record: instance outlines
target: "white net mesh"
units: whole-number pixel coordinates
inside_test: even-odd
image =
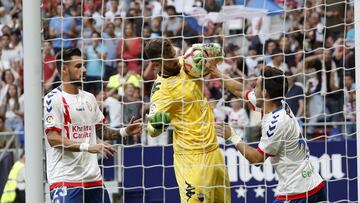
[[[182,54],[195,43],[219,43],[225,51],[224,61],[217,66],[219,70],[242,83],[244,89],[254,89],[262,68],[268,65],[284,71],[289,83],[289,90],[282,95],[296,117],[310,149],[310,160],[313,165],[313,172],[318,172],[325,181],[327,201],[332,202],[356,202],[356,154],[355,85],[354,14],[353,1],[321,0],[294,1],[290,0],[205,0],[176,0],[172,1],[150,0],[62,0],[48,0],[43,2],[43,34],[44,92],[55,95],[52,90],[61,84],[56,67],[56,55],[64,49],[77,47],[81,50],[86,70],[86,80],[82,81],[82,88],[94,95],[107,121],[102,130],[104,133],[106,127],[117,128],[127,126],[132,117],[143,119],[144,129],[142,135],[112,140],[118,151],[113,157],[106,159],[99,152],[98,161],[104,182],[112,202],[180,202],[179,190],[174,171],[173,142],[201,146],[205,149],[207,133],[199,140],[189,138],[191,132],[182,132],[171,125],[166,131],[153,139],[146,130],[147,116],[151,108],[150,97],[157,91],[156,80],[158,71],[146,57],[144,47],[150,39],[163,38],[170,39],[177,51]],[[198,192],[196,183],[181,184],[180,195],[185,198],[201,200],[205,195],[205,201],[225,202],[273,202],[278,181],[269,159],[260,167],[251,164],[231,145],[218,138],[224,156],[230,183],[231,199],[226,194],[210,192],[216,187],[211,184],[206,192]],[[227,122],[245,142],[256,148],[261,136],[261,113],[253,111],[248,103],[225,89],[224,81],[210,76],[196,80],[199,85],[200,100],[192,96],[189,101],[185,96],[198,93],[184,83],[180,92],[171,92],[180,104],[172,106],[177,109],[176,117],[190,115],[196,108],[187,111],[188,104],[206,103],[205,97],[212,109],[217,123]],[[54,178],[69,188],[87,187],[81,196],[83,203],[91,200],[92,185],[86,183],[97,181],[96,177],[86,180],[69,171],[69,176],[63,180],[59,177]],[[77,172],[87,171],[80,155],[75,153],[74,162],[64,149],[55,162],[71,163]],[[53,186],[46,196],[60,201],[67,200],[73,191]],[[76,130],[85,133],[85,127],[75,130],[74,125],[94,126],[96,122],[70,123],[70,139],[77,141]],[[183,119],[181,125],[215,125],[207,123],[202,110],[194,122],[201,122],[190,124]],[[214,173],[203,173],[201,181],[216,179]],[[82,179],[78,184],[70,180],[71,176]],[[186,153],[190,146],[178,147]],[[204,161],[200,168],[212,167]],[[220,181],[226,179],[226,173],[221,173]],[[66,118],[59,128],[63,130],[66,125]],[[52,103],[48,95],[43,101]],[[76,107],[72,115],[82,111]],[[168,54],[163,51],[162,58],[168,58]],[[90,108],[84,100],[84,109]],[[48,146],[46,150],[48,155],[52,147]],[[200,170],[194,166],[194,175]],[[226,188],[224,181],[219,190]],[[185,181],[192,173],[183,176]],[[102,183],[94,185],[103,188]],[[101,196],[108,195],[102,190]],[[52,173],[50,180],[57,175]],[[180,131],[174,136],[174,130]],[[221,194],[218,199],[215,194]]]

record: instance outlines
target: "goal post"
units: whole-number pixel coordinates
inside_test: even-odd
[[[25,160],[26,178],[26,202],[31,203],[37,203],[44,202],[44,187],[43,183],[44,179],[43,166],[43,140],[42,115],[43,110],[42,105],[42,68],[41,45],[41,0],[25,0],[23,3],[23,24],[24,28],[23,32],[24,54],[24,83],[25,105],[25,148],[26,156]]]
[[[356,72],[355,77],[356,83],[355,81],[356,89],[356,122],[357,132],[356,136],[357,140],[357,148],[356,146],[357,154],[357,186],[358,200],[360,200],[360,181],[359,177],[360,171],[360,131],[359,132],[360,126],[360,74],[360,41],[359,37],[355,37],[355,70]],[[355,0],[354,3],[354,14],[355,20],[354,18],[355,28],[355,36],[359,36],[360,34],[360,1]]]

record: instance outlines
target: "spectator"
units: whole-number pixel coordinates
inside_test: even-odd
[[[128,71],[127,64],[126,62],[120,61],[117,66],[117,73],[109,78],[109,81],[107,87],[108,88],[115,90],[116,90],[119,96],[124,96],[124,84],[129,83],[134,85],[140,87],[140,83],[139,81],[141,78],[141,76],[137,74],[130,71],[131,72]]]
[[[56,16],[55,16],[50,19],[49,26],[49,34],[50,36],[53,40],[53,47],[56,55],[62,48],[68,48],[72,47],[72,41],[76,36],[77,38],[77,33],[76,24],[74,20],[70,15],[66,14],[65,13],[62,4],[58,4],[57,7],[57,12]]]
[[[9,47],[11,47],[15,53],[16,57],[15,61],[22,61],[23,57],[23,48],[22,44],[20,40],[21,33],[20,30],[14,30],[11,34],[10,39],[10,43]]]
[[[96,32],[96,29],[94,24],[94,20],[91,18],[84,17],[84,27],[81,33],[82,36],[84,40],[78,42],[78,47],[81,47],[83,42],[86,46],[92,45],[91,44],[91,36],[93,32]]]
[[[133,117],[137,118],[136,119],[141,117],[142,111],[141,106],[141,99],[137,93],[139,89],[139,86],[137,87],[130,83],[126,83],[124,88],[123,107],[123,116],[122,114],[123,119],[123,123],[125,124],[129,123],[130,119]],[[135,136],[127,140],[127,144],[132,144],[139,143],[140,141],[139,137],[135,137]]]
[[[216,2],[215,0],[205,0],[205,9],[209,12],[219,12],[221,8]]]
[[[338,90],[340,86],[339,73],[342,70],[337,70],[337,67],[335,62],[332,57],[332,50],[328,49],[324,49],[324,60],[320,61],[320,63],[318,62],[317,66],[317,70],[321,70],[322,68],[323,74],[321,80],[326,80],[326,82],[324,82],[324,86],[321,88],[325,89],[326,95],[326,105],[327,109],[329,112],[331,121],[341,121],[343,116],[339,113],[344,109],[342,109],[343,105],[343,95],[341,95],[341,92],[335,90]]]
[[[272,36],[270,36],[271,32],[270,33],[271,25],[271,18],[268,16],[264,16],[260,17],[257,17],[251,18],[251,26],[250,26],[248,31],[247,32],[251,37],[251,41],[252,45],[258,47],[262,47],[262,45],[266,44],[267,40]]]
[[[119,16],[115,16],[114,23],[115,28],[114,31],[117,39],[118,38],[119,38],[123,36],[122,20],[123,19]]]
[[[1,133],[11,132],[11,128],[10,130],[7,126],[6,128],[5,121],[5,117],[0,115],[0,133]],[[10,134],[8,135],[0,135],[0,149],[5,147],[7,143],[8,139],[9,140],[11,136]]]
[[[168,16],[167,20],[164,22],[164,26],[163,31],[165,32],[169,31],[173,33],[174,36],[180,35],[181,33],[182,25],[182,21],[181,17],[177,16],[176,10],[174,6],[167,6],[165,9]]]
[[[286,72],[285,75],[287,76],[288,84],[288,91],[286,94],[286,103],[287,103],[294,114],[295,116],[300,118],[304,116],[305,105],[304,100],[304,91],[302,86],[296,83],[296,79],[291,72]]]
[[[93,32],[92,37],[92,45],[85,48],[86,52],[85,53],[87,58],[86,67],[87,69],[86,74],[86,78],[88,82],[90,82],[85,85],[87,91],[96,94],[100,91],[103,78],[104,70],[104,60],[107,56],[107,53],[105,48],[101,42],[100,44],[101,37],[99,33],[97,32]]]
[[[135,36],[140,37],[142,32],[143,26],[134,26],[137,25],[143,25],[144,19],[144,18],[143,14],[146,15],[146,13],[142,13],[140,5],[140,3],[136,1],[132,1],[130,4],[130,8],[125,16],[129,18],[124,22],[130,22],[132,23]]]
[[[149,5],[149,6],[151,9],[151,14],[152,18],[156,17],[161,16],[162,12],[162,4],[161,2],[163,1],[159,0],[153,0],[155,1],[151,1]]]
[[[258,69],[257,69],[259,58],[257,56],[257,51],[255,47],[250,47],[249,50],[248,55],[245,60],[246,65],[248,69],[247,74],[248,75],[254,75],[252,74],[259,75],[260,73]]]
[[[100,101],[104,101],[103,106],[108,113],[109,115],[109,123],[110,127],[115,128],[120,128],[123,123],[122,118],[123,118],[122,106],[121,102],[119,101],[119,97],[115,88],[115,91],[112,91],[112,89],[108,89],[106,95],[105,93],[105,97]]]
[[[223,122],[227,119],[227,115],[225,111],[223,111],[222,107],[222,103],[224,102],[216,101],[215,99],[211,98],[209,100],[209,104],[210,104],[213,110],[214,116],[215,116],[215,120],[217,123],[222,122]],[[222,98],[221,100],[223,100]]]
[[[276,48],[280,47],[279,46],[277,41],[270,39],[266,41],[265,46],[265,51],[264,55],[265,55],[264,61],[265,59],[265,64],[267,64],[271,62],[271,58],[272,54]]]
[[[18,82],[19,75],[12,69],[8,69],[4,71],[3,70],[2,77],[2,83],[3,83],[1,88],[0,95],[0,101],[3,101],[8,91],[10,85],[17,84]]]
[[[142,47],[141,39],[135,36],[135,34],[133,30],[133,24],[129,22],[125,24],[124,36],[122,40],[121,38],[118,43],[116,51],[118,59],[122,59],[128,62],[128,70],[136,73],[140,74],[141,70],[139,64],[139,59]]]
[[[1,29],[2,35],[7,34],[10,36],[11,34],[11,29],[8,25],[4,25]]]
[[[285,62],[290,68],[288,69],[291,69],[291,67],[296,67],[295,57],[295,53],[291,50],[290,44],[290,40],[288,36],[284,35],[283,34],[280,38],[279,42],[279,46],[283,54],[284,52],[285,56]]]
[[[111,9],[108,10],[105,14],[105,20],[107,21],[114,22],[115,16],[120,15],[121,15],[120,9],[119,8],[119,4],[118,0],[112,0],[110,1],[111,3]]]
[[[2,62],[4,65],[5,69],[12,68],[14,68],[15,70],[14,63],[15,61],[19,61],[22,60],[22,52],[17,49],[10,47],[10,35],[6,34],[5,34],[1,37],[2,49],[2,54],[1,58]]]
[[[105,71],[104,80],[108,80],[110,76],[111,75],[116,72],[115,67],[116,69],[116,50],[118,43],[118,38],[116,38],[115,33],[115,28],[114,24],[110,22],[106,24],[105,31],[103,34],[103,43],[105,47],[107,55],[105,63]]]
[[[22,153],[19,160],[14,163],[8,176],[8,178],[0,201],[6,203],[25,203],[25,155],[26,154]]]
[[[221,100],[219,102],[216,106],[224,111],[228,117],[228,121],[230,126],[232,126],[235,130],[237,135],[239,135],[243,138],[245,137],[244,132],[244,128],[248,126],[249,124],[249,118],[246,111],[243,107],[243,103],[239,100],[235,98],[232,98],[230,104],[231,107],[223,106],[223,103],[227,98],[226,94],[225,97]]]
[[[145,25],[144,26],[142,35],[143,41],[144,39],[144,44],[146,44],[146,42],[149,38],[150,40],[151,34],[151,29],[149,25],[147,24]]]
[[[312,28],[314,33],[312,35],[314,36],[313,39],[315,41],[311,42],[313,43],[313,49],[315,49],[323,46],[324,38],[324,34],[325,28],[320,19],[319,13],[315,12],[312,12],[309,21],[310,27],[309,27],[311,30]]]
[[[23,95],[19,97],[17,85],[9,85],[9,88],[7,93],[1,105],[1,115],[6,117],[5,118],[5,123],[6,127],[7,127],[14,131],[21,131],[23,128],[24,104],[24,100]]]
[[[102,6],[103,5],[97,5],[96,8],[95,12],[92,13],[92,18],[93,18],[95,22],[95,26],[97,31],[102,30],[103,22],[104,24],[104,19],[103,14],[104,10]]]
[[[344,105],[344,114],[346,122],[344,126],[343,132],[345,132],[347,136],[355,137],[356,135],[356,113],[355,115],[356,109],[356,105],[355,84],[354,84],[352,76],[348,73],[345,77],[345,89],[344,94],[345,92]]]
[[[10,15],[7,14],[6,11],[5,7],[0,7],[0,24],[3,25],[9,25],[11,21],[11,19]]]
[[[156,38],[162,36],[161,23],[162,25],[162,17],[155,17],[157,18],[152,18],[151,23],[151,32],[152,30],[150,37],[151,38]]]
[[[47,92],[52,89],[54,89],[54,84],[53,84],[57,76],[56,62],[56,58],[53,52],[52,45],[51,41],[45,41],[44,43],[43,54],[43,58],[44,68],[43,72],[44,78],[44,86],[45,92]]]
[[[273,67],[274,67],[283,71],[284,72],[288,71],[288,67],[284,60],[284,55],[280,48],[275,48],[272,53],[271,59],[272,59],[270,63],[266,65]]]

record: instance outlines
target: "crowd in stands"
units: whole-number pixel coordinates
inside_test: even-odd
[[[106,113],[109,123],[113,127],[119,127],[129,122],[132,116],[144,118],[148,110],[152,85],[156,75],[142,50],[149,39],[161,37],[169,38],[182,54],[194,43],[219,43],[224,47],[225,55],[224,61],[217,68],[242,82],[247,89],[253,88],[262,68],[267,65],[276,67],[284,71],[289,80],[290,90],[285,93],[287,102],[294,113],[304,125],[304,131],[309,139],[323,133],[324,124],[320,124],[321,132],[316,124],[320,122],[330,123],[325,127],[333,133],[342,133],[355,136],[355,93],[354,14],[353,1],[343,1],[339,3],[335,0],[310,0],[304,1],[286,0],[274,0],[284,11],[278,15],[273,15],[237,18],[228,22],[216,21],[208,15],[221,13],[224,6],[245,5],[251,0],[62,0],[43,0],[43,80],[45,93],[60,84],[56,67],[55,58],[62,48],[77,47],[82,50],[87,71],[84,89],[93,93]],[[1,61],[0,66],[0,132],[22,131],[24,126],[23,67],[22,26],[22,0],[0,0]],[[251,133],[245,128],[260,126],[261,115],[253,111],[240,99],[222,90],[222,81],[206,76],[204,92],[214,111],[217,121],[225,121],[238,128],[241,134]],[[146,137],[133,137],[125,143],[159,143]],[[0,136],[0,148],[6,144],[6,138]],[[165,140],[159,142],[168,143],[166,136]]]
[[[0,135],[0,148],[4,147],[11,136],[5,133],[16,131],[17,132],[23,131],[24,127],[24,99],[23,92],[24,94],[23,82],[24,78],[23,73],[23,59],[22,30],[22,0],[2,0],[0,3],[0,33],[1,37],[0,50],[0,73],[1,77],[0,86],[0,132],[6,135]],[[23,136],[19,137],[20,144],[23,144]]]

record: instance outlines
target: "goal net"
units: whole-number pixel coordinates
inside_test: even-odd
[[[184,54],[194,43],[219,43],[224,51],[224,60],[216,68],[243,84],[243,89],[253,89],[265,66],[271,66],[282,70],[288,79],[290,89],[282,95],[296,117],[310,149],[310,158],[314,171],[320,173],[326,184],[326,195],[329,202],[357,202],[357,196],[355,77],[355,48],[354,1],[346,0],[166,0],[44,0],[42,9],[44,82],[44,95],[61,84],[56,68],[56,55],[64,49],[77,47],[81,50],[86,70],[86,78],[82,84],[82,88],[94,95],[107,121],[103,127],[119,128],[126,126],[132,118],[143,120],[145,130],[139,135],[110,141],[117,149],[117,154],[107,159],[99,153],[98,160],[104,182],[112,202],[180,202],[179,188],[174,171],[173,142],[184,142],[190,138],[173,136],[177,129],[172,126],[154,139],[146,132],[147,116],[152,107],[150,99],[156,87],[157,70],[144,53],[144,47],[149,40],[159,38],[170,39],[179,54]],[[201,87],[202,101],[211,106],[216,123],[229,123],[245,142],[256,148],[261,136],[261,113],[254,111],[244,99],[235,96],[225,89],[224,80],[208,76],[195,80]],[[230,182],[231,202],[274,202],[278,180],[268,158],[262,166],[252,165],[230,144],[217,137],[224,156]],[[184,87],[182,92],[171,92],[183,98],[188,87]],[[184,108],[178,108],[179,115],[184,116]],[[47,186],[46,198],[49,202],[49,191]],[[191,194],[192,190],[187,188],[186,192]]]

